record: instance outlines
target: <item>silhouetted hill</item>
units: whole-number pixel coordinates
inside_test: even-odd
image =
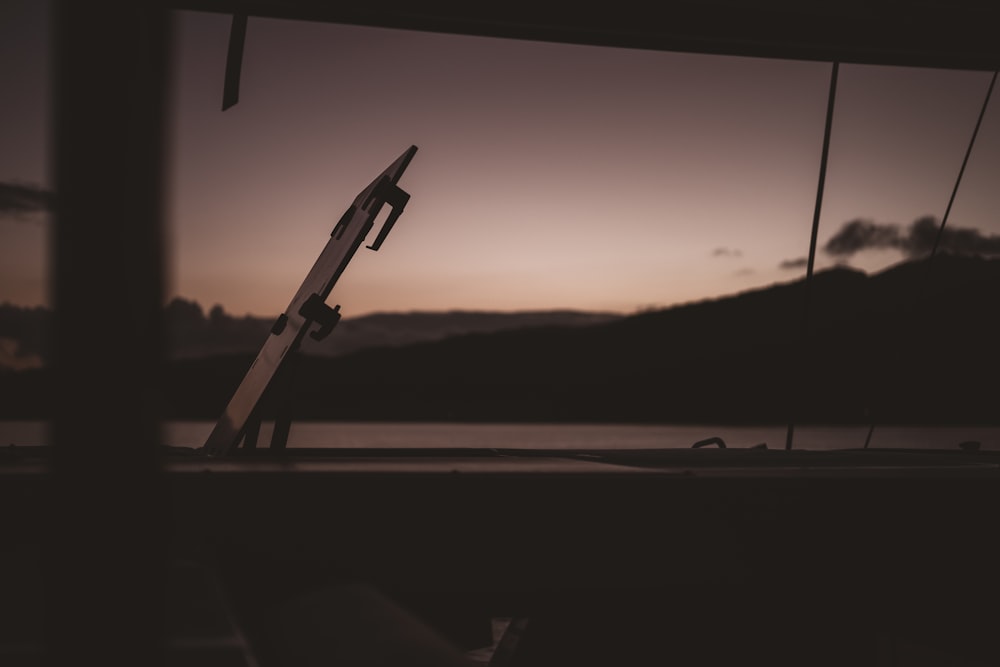
[[[805,285],[800,281],[583,327],[540,327],[487,334],[472,334],[396,348],[369,348],[337,359],[310,359],[297,370],[296,413],[300,418],[430,420],[617,421],[781,423],[794,415],[800,422],[864,422],[872,417],[884,422],[995,423],[999,393],[995,380],[1000,369],[997,322],[991,305],[1000,287],[1000,261],[940,256],[931,265],[907,262],[873,276],[841,267],[814,275],[807,347],[799,348]],[[175,367],[173,414],[216,417],[252,359],[248,356]],[[200,384],[212,395],[183,393],[182,388]]]
[[[896,423],[997,423],[1000,324],[992,306],[1000,289],[1000,261],[943,255],[928,263],[904,263],[872,276],[842,267],[814,275],[807,344],[800,346],[805,284],[799,281],[586,326],[540,326],[488,333],[471,333],[403,346],[368,348],[339,357],[307,359],[296,371],[295,415],[299,418],[362,420],[587,421],[744,423],[781,423],[793,417],[803,423],[864,423],[870,419]],[[166,395],[168,417],[217,418],[251,362],[253,354],[174,362],[169,373]]]
[[[456,311],[442,312],[377,313],[354,318],[346,317],[339,323],[336,334],[318,342],[308,337],[303,347],[305,354],[328,357],[337,356],[373,346],[395,346],[440,339],[468,333],[487,332],[546,325],[577,326],[609,321],[621,316],[610,313],[561,310],[512,312]],[[164,314],[169,358],[179,360],[238,354],[255,354],[269,334],[275,318],[230,315],[218,304],[206,313],[197,302],[175,297],[165,308]],[[48,309],[40,307],[29,308],[0,303],[0,369],[19,370],[44,366],[48,358],[47,333],[51,324],[51,314]]]
[[[517,329],[550,326],[584,326],[616,320],[622,316],[611,313],[563,310],[504,312],[454,310],[442,312],[377,313],[354,318],[345,318],[338,325],[335,333],[319,343],[307,337],[303,346],[303,353],[318,356],[339,356],[367,348],[409,345],[414,343],[440,340],[461,335],[477,333],[490,333]]]

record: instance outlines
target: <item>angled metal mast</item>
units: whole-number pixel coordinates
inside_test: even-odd
[[[225,456],[243,438],[263,396],[277,373],[298,350],[306,334],[317,340],[323,339],[333,330],[339,319],[339,305],[332,308],[324,302],[334,285],[372,228],[384,205],[388,204],[392,210],[369,249],[378,250],[402,212],[410,196],[398,186],[398,181],[417,150],[417,146],[411,146],[358,195],[335,226],[328,242],[283,314],[279,316],[261,350],[205,443],[204,450],[211,457]]]

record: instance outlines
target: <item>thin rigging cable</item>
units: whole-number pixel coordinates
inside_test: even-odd
[[[944,229],[957,194],[958,189],[968,162],[985,114],[998,75],[998,71],[994,71],[981,109],[961,166],[954,186],[950,197],[930,254],[930,258],[935,255],[943,235]]]
[[[834,62],[832,66],[820,167],[817,192],[807,265],[799,343],[800,356],[804,350],[808,330],[810,297],[810,290],[814,268],[819,223],[821,214],[824,189],[829,150],[839,66],[839,62]],[[785,449],[790,450],[793,444],[795,414],[788,424],[786,435]],[[803,364],[798,365],[801,374]]]
[[[934,241],[931,251],[926,259],[928,263],[936,254],[942,240],[944,231],[960,185],[984,117],[1000,70],[993,72],[979,115],[964,156],[962,163]],[[875,423],[871,422],[863,448],[868,449],[875,429]]]

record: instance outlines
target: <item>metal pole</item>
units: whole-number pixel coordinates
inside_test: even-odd
[[[824,190],[835,101],[835,97],[839,66],[839,62],[834,62],[832,66],[820,167],[816,199],[813,218],[805,284],[800,333],[798,344],[799,360],[797,371],[800,375],[805,372],[801,363],[807,344],[809,317],[811,284],[813,275],[819,224]],[[795,398],[796,408],[787,426],[785,450],[790,450],[793,445],[795,421],[800,398]]]

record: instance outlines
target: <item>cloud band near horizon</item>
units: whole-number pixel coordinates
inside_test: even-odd
[[[7,217],[18,217],[51,209],[53,200],[53,193],[36,186],[5,182],[0,182],[0,216]]]

